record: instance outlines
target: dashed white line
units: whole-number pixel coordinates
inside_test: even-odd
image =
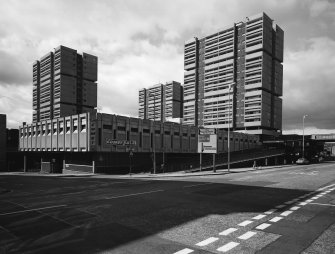
[[[68,205],[55,205],[57,206],[53,206],[45,207],[41,208],[29,209],[18,211],[13,212],[1,213],[0,216],[8,215],[17,214],[28,212],[35,211],[39,211],[49,209],[57,208],[61,207],[65,207]]]
[[[226,236],[233,232],[234,232],[239,229],[235,228],[230,228],[226,230],[221,232],[221,233],[218,234],[221,235],[222,235]]]
[[[287,216],[292,213],[294,212],[292,211],[286,211],[280,214],[282,216]]]
[[[278,210],[276,209],[271,209],[267,211],[266,210],[265,214],[271,214],[276,211]]]
[[[304,202],[302,202],[297,205],[304,206],[308,203]]]
[[[285,207],[285,205],[279,205],[277,206],[275,207],[279,209]]]
[[[246,226],[252,223],[253,223],[253,221],[247,220],[245,221],[244,221],[241,223],[237,225],[241,226]]]
[[[297,206],[293,206],[295,207],[290,208],[290,210],[295,211],[301,208],[302,207]]]
[[[281,220],[282,219],[284,218],[282,217],[275,217],[270,220],[268,221],[273,222],[277,222]]]
[[[150,191],[138,193],[130,194],[122,195],[118,196],[106,197],[105,199],[107,200],[112,199],[116,199],[125,197],[136,196],[141,195],[154,193],[159,192],[165,191],[163,190],[153,190],[155,191]]]
[[[244,234],[238,237],[238,239],[245,240],[246,240],[257,234],[257,232],[247,231],[249,232],[247,232]]]
[[[271,224],[265,223],[262,224],[256,227],[256,229],[262,230],[267,228],[267,227],[271,226]]]
[[[252,219],[259,220],[267,216],[268,215],[261,214],[259,215],[258,215],[252,218]]]
[[[329,204],[315,203],[311,203],[309,204],[317,205],[326,206],[330,206],[335,207],[335,205]]]
[[[191,185],[183,186],[183,188],[187,188],[201,186],[215,184],[213,183],[202,183],[200,184],[195,184]]]
[[[198,246],[205,246],[218,240],[220,239],[215,237],[211,237],[207,239],[196,244]]]
[[[293,200],[285,202],[285,204],[292,204],[296,201],[291,201]]]
[[[307,203],[313,202],[312,201],[314,200],[310,199],[305,201]]]
[[[226,252],[234,248],[240,244],[236,242],[230,242],[226,244],[217,249],[217,251],[222,252]]]
[[[174,253],[175,254],[188,254],[193,252],[194,250],[187,248],[184,249]]]

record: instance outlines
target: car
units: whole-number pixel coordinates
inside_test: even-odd
[[[299,158],[296,162],[296,164],[300,165],[304,165],[309,164],[309,161],[305,158]]]

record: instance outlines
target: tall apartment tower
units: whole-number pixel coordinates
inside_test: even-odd
[[[37,122],[45,120],[77,114],[88,112],[92,112],[97,105],[97,69],[98,57],[84,53],[82,55],[78,54],[76,50],[63,46],[58,46],[54,51],[47,54],[33,64],[33,122]]]
[[[163,122],[172,118],[182,118],[183,102],[183,88],[180,83],[175,81],[171,81],[164,84],[158,84],[151,87],[147,89],[145,88],[139,90],[139,118],[146,119],[162,121]]]
[[[272,135],[282,130],[282,101],[281,97],[283,93],[283,54],[284,32],[278,25],[274,25],[273,20],[264,13],[249,17],[244,21],[237,23],[220,31],[201,38],[195,38],[185,43],[184,54],[184,124],[189,124],[206,127],[221,128],[229,128],[236,131],[241,131],[253,134],[265,134]]]

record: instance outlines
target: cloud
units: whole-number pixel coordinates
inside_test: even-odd
[[[289,52],[285,55],[284,78],[286,81],[284,85],[284,94],[283,98],[284,104],[283,108],[284,128],[290,129],[295,127],[300,120],[303,114],[309,114],[309,121],[305,121],[307,125],[312,125],[318,128],[324,128],[335,129],[335,113],[334,108],[335,104],[334,100],[335,96],[334,81],[335,59],[335,41],[324,37],[305,40],[305,48],[299,51]]]
[[[331,80],[331,69],[334,69],[334,48],[335,34],[333,30],[335,23],[335,8],[334,2],[323,0],[251,0],[247,1],[241,0],[180,0],[173,2],[158,0],[103,0],[99,1],[79,0],[68,1],[62,0],[27,0],[23,2],[18,0],[9,0],[1,3],[2,14],[0,18],[0,95],[5,92],[12,98],[18,90],[21,95],[20,100],[13,103],[8,99],[0,98],[0,112],[6,112],[12,127],[17,127],[17,121],[31,121],[32,63],[59,45],[63,45],[99,56],[98,91],[98,104],[106,112],[137,116],[138,106],[138,89],[171,80],[183,82],[183,42],[195,36],[201,37],[219,30],[254,14],[264,11],[285,30],[285,49],[284,70],[283,125],[285,129],[300,129],[301,115],[308,111],[310,122],[318,128],[335,128],[331,120],[335,116],[327,109],[335,107],[330,98],[334,95]]]

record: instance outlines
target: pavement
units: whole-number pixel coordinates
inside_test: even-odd
[[[334,253],[335,240],[335,163],[323,163],[314,165],[263,168],[258,170],[248,169],[238,169],[236,173],[229,174],[208,172],[194,173],[172,174],[179,177],[171,177],[166,174],[162,177],[150,176],[139,177],[99,175],[74,175],[57,177],[38,174],[0,174],[0,188],[11,191],[0,195],[0,253],[155,253],[170,254],[203,253]]]

